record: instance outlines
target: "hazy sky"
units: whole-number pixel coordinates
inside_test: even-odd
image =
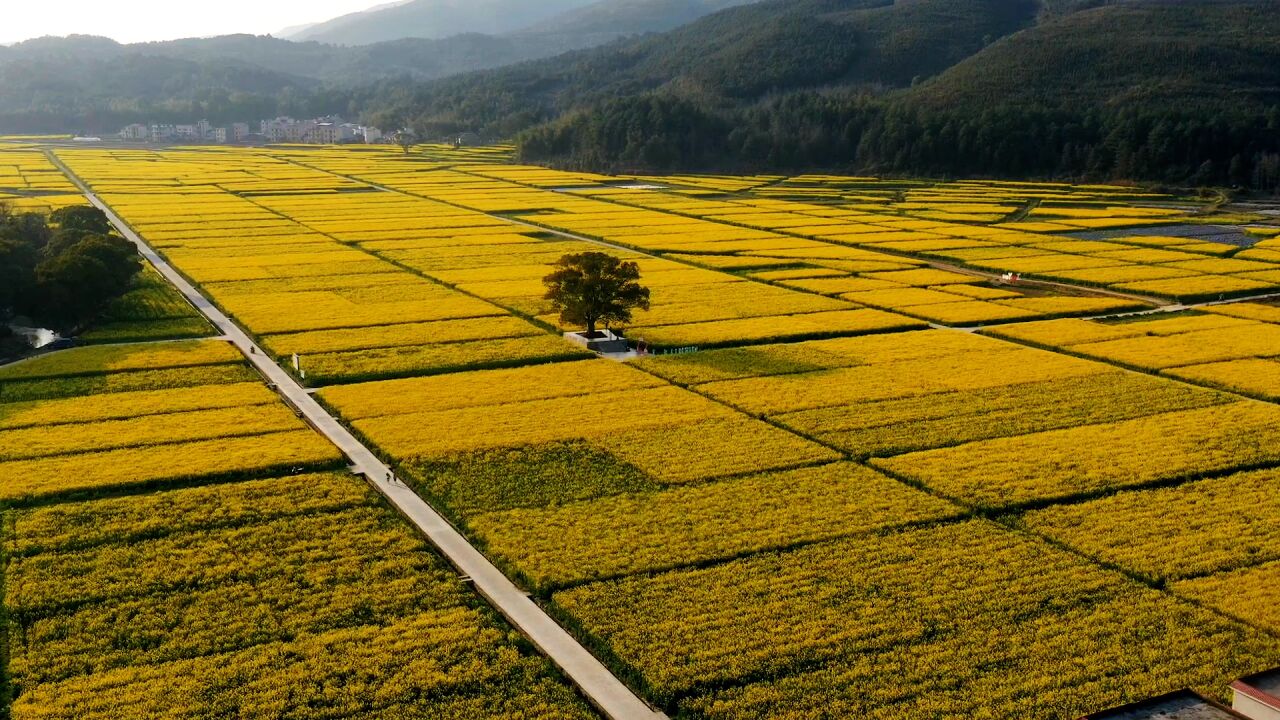
[[[178,2],[154,0],[126,0],[122,2],[104,2],[100,0],[0,0],[5,7],[0,18],[0,43],[8,43],[48,35],[88,34],[106,36],[122,42],[135,42],[240,33],[264,34],[277,32],[286,27],[326,20],[339,15],[368,8],[384,0],[214,0],[210,2]]]

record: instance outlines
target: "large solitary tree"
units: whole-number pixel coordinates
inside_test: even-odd
[[[634,309],[648,310],[650,306],[650,290],[639,284],[640,275],[636,262],[625,262],[614,256],[599,251],[565,255],[557,261],[554,272],[543,278],[548,291],[544,297],[553,303],[562,323],[585,326],[590,337],[596,336],[598,324],[629,323]]]

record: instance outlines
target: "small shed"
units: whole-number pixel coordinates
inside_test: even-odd
[[[1233,709],[1253,720],[1280,720],[1280,667],[1271,670],[1245,677],[1232,684],[1233,696]]]
[[[627,339],[621,335],[608,330],[597,331],[595,337],[589,337],[584,333],[572,332],[564,333],[564,337],[571,342],[586,348],[591,351],[602,354],[628,353],[629,347]]]
[[[1189,690],[1179,691],[1085,716],[1079,720],[1250,720],[1246,716]]]

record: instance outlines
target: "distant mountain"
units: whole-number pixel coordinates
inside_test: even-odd
[[[570,10],[587,5],[594,0],[475,0],[410,0],[405,2],[370,9],[317,24],[287,38],[298,41],[312,40],[329,44],[350,46],[365,45],[408,38],[440,39],[457,35],[473,33],[500,35],[517,31]]]
[[[364,45],[335,45],[312,41],[296,42],[268,36],[236,35],[125,45],[100,37],[40,38],[0,49],[0,79],[12,78],[0,91],[0,130],[23,131],[38,130],[110,132],[131,121],[187,121],[198,115],[219,122],[280,112],[308,112],[313,109],[356,116],[367,106],[377,110],[389,104],[360,89],[395,82],[386,92],[401,99],[410,95],[407,84],[528,61],[607,43],[617,38],[665,29],[718,9],[751,0],[602,0],[558,0],[512,12],[501,27],[520,25],[530,17],[542,17],[559,8],[572,7],[552,20],[505,35],[466,33],[438,39],[409,38]],[[385,5],[359,17],[420,10],[422,2]],[[505,0],[475,0],[476,17],[488,17],[499,10]],[[463,3],[431,5],[434,10],[462,11]]]
[[[744,103],[781,92],[838,87],[876,91],[904,87],[945,70],[1002,37],[1034,24],[1041,7],[1037,0],[772,0],[719,11],[666,33],[633,39],[554,58],[427,83],[414,96],[425,120],[461,117],[479,127],[514,114],[553,116],[590,106],[593,102],[657,91],[701,101]]]
[[[262,118],[280,113],[308,115],[336,113],[354,117],[361,111],[352,105],[352,89],[397,78],[403,84],[553,55],[580,46],[542,37],[497,37],[473,34],[437,40],[404,40],[350,48],[310,42],[296,43],[270,37],[242,35],[127,45],[96,37],[43,38],[0,48],[0,132],[48,131],[110,133],[133,121],[184,122],[204,117],[216,122]]]
[[[560,0],[536,5],[522,1],[491,35],[476,33],[348,46],[244,36],[123,46],[101,38],[42,39],[0,49],[0,131],[85,129],[103,133],[131,120],[258,118],[278,112],[359,116],[390,126],[412,123],[427,138],[468,130],[518,141],[524,160],[601,170],[828,169],[878,173],[1155,179],[1173,182],[1280,185],[1280,0],[768,0],[744,4],[736,0]],[[415,1],[359,16],[352,23],[388,13],[461,13],[471,23],[509,0]],[[668,31],[661,28],[708,11],[716,11]]]
[[[517,134],[523,160],[596,170],[838,169],[856,172],[1088,178],[1141,178],[1192,184],[1280,185],[1280,0],[769,0],[722,10],[667,32],[630,38],[556,57],[398,88],[388,85],[360,102],[395,117],[411,118],[428,135],[470,129],[501,138]],[[556,20],[590,31],[592,19],[628,8],[582,8]]]
[[[284,28],[274,33],[273,36],[286,39],[300,34],[314,27],[317,23],[305,23]]]
[[[588,36],[597,38],[601,43],[627,35],[664,32],[692,22],[703,17],[727,8],[755,3],[759,0],[602,0],[589,5],[568,11],[518,31],[522,35],[549,35]]]
[[[32,41],[0,50],[0,131],[109,132],[136,120],[187,122],[204,117],[214,120],[260,118],[285,110],[302,113],[313,108],[321,82],[229,58],[213,63],[137,52],[102,38],[75,37]]]
[[[123,52],[160,55],[205,63],[220,64],[232,59],[341,87],[365,85],[389,77],[430,79],[544,57],[580,47],[574,44],[559,44],[546,38],[518,37],[505,38],[471,33],[437,40],[407,39],[353,47],[334,46],[312,41],[295,42],[264,36],[237,35],[123,46]]]
[[[513,67],[430,82],[414,96],[423,128],[449,122],[510,133],[513,117],[546,119],[519,138],[524,160],[595,169],[841,169],[855,172],[1156,180],[1178,183],[1280,187],[1280,0],[896,0],[776,0],[716,14],[665,34]]]

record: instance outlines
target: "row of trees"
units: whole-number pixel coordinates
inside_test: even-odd
[[[39,214],[15,214],[6,206],[0,204],[0,329],[19,314],[39,325],[67,334],[76,332],[100,314],[110,302],[126,292],[142,265],[135,247],[128,241],[114,234],[106,216],[98,209],[86,206],[64,208],[47,217]]]
[[[1041,177],[1101,180],[1130,179],[1191,185],[1231,185],[1273,192],[1280,190],[1280,106],[1258,113],[1236,113],[1224,109],[1110,108],[1071,112],[1010,104],[980,109],[938,109],[867,96],[806,93],[790,95],[744,109],[725,108],[660,93],[612,101],[526,132],[520,138],[521,159],[583,169],[672,171],[717,169],[727,171],[827,169],[856,173],[893,173],[935,176]]]

